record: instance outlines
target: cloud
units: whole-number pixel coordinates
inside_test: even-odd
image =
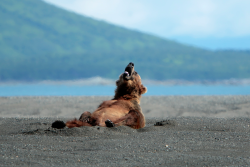
[[[90,0],[92,1],[86,0],[44,0],[46,1],[77,13],[92,17],[100,20],[104,20],[112,23],[122,25],[126,25],[130,27],[144,20],[146,13],[144,13],[145,9],[143,9],[144,7],[141,2],[142,1],[125,0],[127,1],[121,0],[111,0],[107,1],[99,0]]]
[[[180,36],[205,37],[211,36],[216,37],[232,37],[250,35],[250,12],[249,8],[250,4],[249,0],[202,0],[178,0],[176,1],[164,0],[92,0],[45,0],[45,1],[75,12],[81,14],[89,16],[100,20],[104,20],[111,23],[161,36],[168,37]]]

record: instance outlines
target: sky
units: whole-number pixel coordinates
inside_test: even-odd
[[[213,50],[220,49],[235,49],[239,50],[250,49],[250,0],[178,0],[174,1],[170,0],[43,0],[49,3],[85,16],[88,16],[98,20],[103,20],[110,23],[131,29],[158,36],[164,38],[173,40],[190,45]]]

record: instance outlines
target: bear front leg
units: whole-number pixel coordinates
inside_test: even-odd
[[[135,129],[139,129],[145,127],[145,120],[144,115],[140,112],[135,110],[131,110],[128,114],[123,117],[122,117],[118,119],[113,122],[116,126],[120,126],[123,125],[128,126]]]

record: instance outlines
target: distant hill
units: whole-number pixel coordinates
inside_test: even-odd
[[[39,0],[0,0],[0,81],[15,80],[23,80],[27,81],[36,80],[61,80],[86,78],[98,76],[115,79],[123,71],[125,66],[131,61],[135,63],[135,68],[144,79],[153,79],[157,80],[176,79],[196,80],[203,79],[213,80],[235,78],[250,78],[250,51],[211,51],[197,48],[185,45],[169,40],[120,27],[101,21],[99,21],[70,12],[56,7]]]

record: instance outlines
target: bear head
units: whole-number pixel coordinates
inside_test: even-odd
[[[115,95],[114,99],[121,99],[119,98],[128,99],[138,99],[142,96],[141,95],[147,92],[147,88],[143,86],[141,82],[141,78],[139,74],[134,70],[134,63],[130,62],[126,67],[124,72],[120,75],[118,80],[116,81],[116,85],[117,87],[115,91]]]

